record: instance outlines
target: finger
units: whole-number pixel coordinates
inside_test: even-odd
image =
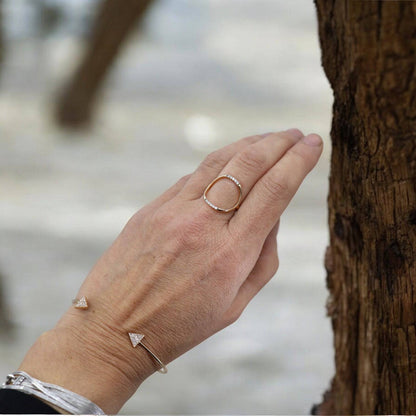
[[[150,203],[141,209],[141,213],[153,212],[162,205],[172,199],[181,191],[192,175],[189,174],[179,179],[176,183],[169,188],[162,194]]]
[[[241,200],[244,205],[244,199],[254,185],[285,153],[289,149],[297,143],[303,136],[302,132],[296,129],[292,129],[285,132],[276,133],[269,135],[262,140],[247,146],[235,155],[216,176],[227,175],[232,175],[241,185]],[[231,179],[217,181],[208,191],[206,197],[214,206],[228,209],[234,206],[240,197],[240,190]],[[235,212],[231,212],[227,215],[218,216],[223,220],[228,220]]]
[[[263,139],[269,135],[269,133],[261,135],[257,135],[246,137],[240,140],[211,153],[206,157],[193,174],[183,191],[184,196],[189,199],[195,199],[200,197],[209,183],[218,176],[219,173],[234,155],[246,147]]]
[[[271,279],[275,274],[279,266],[277,251],[277,239],[276,239],[279,226],[279,221],[269,234],[266,239],[258,259],[253,269],[247,278],[240,287],[234,300],[231,306],[227,312],[224,320],[226,324],[233,322],[239,317],[247,305],[253,298]]]
[[[144,207],[140,210],[140,214],[144,215],[148,213],[153,212],[162,205],[170,200],[183,190],[184,186],[191,181],[197,182],[198,178],[194,178],[195,174],[202,175],[207,174],[209,175],[210,166],[214,171],[216,163],[223,166],[223,160],[228,161],[234,154],[245,146],[260,140],[272,133],[266,133],[256,136],[249,136],[227,146],[222,149],[207,156],[207,157],[194,174],[188,174],[180,179],[160,196]],[[203,191],[204,187],[198,195]],[[213,179],[209,179],[210,182]]]
[[[263,241],[283,212],[298,189],[303,180],[316,164],[322,152],[323,145],[322,140],[318,135],[312,134],[305,137],[294,146],[290,148],[280,160],[258,181],[244,201],[240,208],[229,222],[230,232],[240,234],[240,238],[256,238]]]

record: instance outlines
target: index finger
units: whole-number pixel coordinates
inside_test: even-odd
[[[263,242],[295,194],[303,180],[316,164],[322,152],[322,139],[317,134],[311,134],[302,139],[288,150],[273,167],[266,172],[257,182],[246,197],[239,209],[230,220],[229,225],[230,231],[246,239],[256,238]]]

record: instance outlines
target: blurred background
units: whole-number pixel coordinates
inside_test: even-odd
[[[132,214],[183,175],[192,171],[208,152],[244,136],[294,127],[323,135],[326,149],[318,166],[306,181],[282,219],[278,240],[281,266],[273,281],[251,303],[239,321],[169,365],[168,376],[156,374],[146,381],[122,410],[123,414],[307,414],[327,387],[333,372],[332,336],[325,312],[326,291],[323,258],[327,243],[326,200],[330,146],[329,139],[332,94],[322,70],[314,6],[311,0],[122,0],[3,0],[0,76],[0,318],[1,326],[0,375],[16,370],[26,350],[42,332],[52,327],[68,306],[86,274]]]

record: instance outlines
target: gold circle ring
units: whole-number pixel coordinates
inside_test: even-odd
[[[241,203],[242,199],[242,189],[241,185],[237,179],[231,175],[227,174],[216,177],[207,187],[204,192],[203,197],[204,201],[213,209],[219,212],[226,213],[233,211],[238,209]],[[223,179],[227,179],[234,183],[237,187],[239,191],[239,196],[237,201],[232,207],[227,209],[221,208],[217,206],[207,199],[207,194],[214,184]]]

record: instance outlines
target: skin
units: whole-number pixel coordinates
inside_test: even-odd
[[[191,175],[185,176],[163,194],[133,216],[115,241],[94,266],[79,290],[78,297],[87,296],[90,309],[83,311],[71,307],[53,329],[43,334],[28,352],[19,369],[43,381],[56,384],[89,398],[108,413],[117,413],[145,379],[159,368],[142,347],[132,348],[127,332],[145,333],[144,343],[166,364],[170,362],[218,331],[235,322],[250,301],[278,270],[278,263],[276,236],[280,217],[305,177],[316,164],[322,151],[322,139],[313,133],[307,136],[295,128],[287,131],[244,138],[209,155]],[[204,203],[202,195],[207,185],[220,174],[231,174],[242,184],[243,200],[238,210],[226,214],[217,212]],[[228,208],[234,204],[238,196],[237,187],[230,180],[220,180],[210,191],[208,197],[217,206]]]

